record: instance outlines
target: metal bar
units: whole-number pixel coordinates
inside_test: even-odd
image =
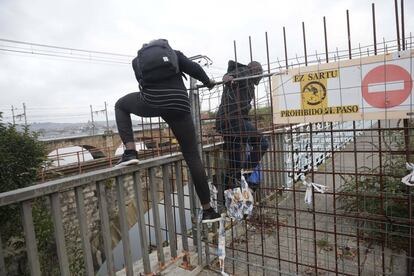
[[[357,172],[358,172],[358,164],[357,145],[357,141],[356,128],[355,121],[353,121],[353,143],[354,157],[355,177],[356,190],[357,198],[357,203],[359,200],[359,184]],[[358,222],[356,231],[357,241],[357,257],[358,271],[358,275],[362,274],[361,273],[360,264],[361,266],[361,262],[360,241],[360,229],[359,224]],[[359,204],[357,204],[357,212],[359,213],[360,211]],[[336,203],[336,202],[334,202],[334,208],[336,214]],[[335,222],[336,220],[336,215],[335,216]]]
[[[323,19],[324,33],[325,49],[325,53],[326,63],[330,62],[329,61],[328,43],[327,34],[326,19],[324,15]]]
[[[94,181],[106,180],[120,175],[129,174],[146,168],[160,166],[164,164],[168,164],[183,159],[182,153],[171,153],[167,156],[158,157],[147,160],[142,160],[138,166],[130,166],[119,168],[108,168],[97,170],[79,175],[67,177],[27,187],[6,192],[0,194],[0,207],[3,206],[47,195],[64,190],[68,190],[80,186],[86,185]]]
[[[38,253],[34,227],[32,213],[32,201],[23,201],[21,207],[22,205],[22,213],[23,225],[25,240],[29,269],[30,267],[30,276],[40,276],[41,274],[40,268],[39,257]]]
[[[407,274],[414,274],[414,224],[411,223],[409,233],[410,234],[409,245],[407,255]],[[410,154],[409,154],[411,146],[412,129],[409,129],[409,122],[408,118],[403,120],[404,130],[404,141],[406,150],[405,159],[406,157],[406,162],[410,162],[412,158]],[[412,188],[408,186],[407,188],[408,206],[408,210],[413,210],[413,203],[414,195],[412,191]],[[413,212],[409,212],[408,217],[411,222],[413,221]]]
[[[148,248],[148,243],[146,230],[145,226],[144,207],[143,202],[144,202],[142,194],[141,176],[140,172],[135,172],[133,175],[134,185],[133,183],[134,189],[134,193],[137,206],[138,219],[137,223],[139,228],[139,238],[140,240],[142,257],[144,269],[144,273],[147,275],[151,273],[151,269]]]
[[[285,66],[287,70],[288,68],[288,62],[287,49],[286,34],[285,27],[283,27],[283,35],[284,45],[285,61]]]
[[[123,250],[124,264],[126,275],[131,276],[133,275],[133,265],[132,261],[130,244],[129,233],[129,229],[127,220],[126,207],[125,209],[126,204],[124,194],[124,185],[123,181],[122,176],[116,177],[117,197],[119,212],[119,221],[121,230]]]
[[[233,81],[248,80],[248,79],[261,78],[269,77],[274,76],[281,75],[285,73],[277,72],[273,72],[271,73],[266,73],[258,75],[253,75],[242,77],[238,77],[233,79]],[[205,85],[197,85],[193,88],[186,89],[189,90],[198,90],[198,89],[206,87]],[[215,85],[220,85],[225,83],[223,81],[219,81],[215,83],[217,84]]]
[[[192,228],[193,242],[195,246],[198,246],[198,241],[197,236],[198,238],[197,232],[198,230],[196,226],[198,217],[197,214],[195,199],[195,194],[193,181],[190,173],[188,168],[187,167],[188,187],[189,195],[190,211],[192,219]]]
[[[376,4],[372,3],[372,14],[373,28],[373,32],[374,48],[374,54],[377,55],[377,43],[376,32],[376,28],[375,11],[375,5]]]
[[[94,275],[93,261],[91,251],[91,247],[89,237],[88,224],[87,220],[84,200],[83,187],[75,187],[75,193],[77,209],[77,214],[79,225],[82,245],[84,261],[85,265],[85,271],[86,275],[90,276]]]
[[[238,70],[237,66],[238,68],[237,61],[238,63],[237,56],[237,51],[236,42],[234,39],[233,44],[234,52],[234,56],[236,64],[236,79],[238,76]]]
[[[271,156],[270,159],[271,165],[270,163],[271,168],[268,169],[271,171],[267,172],[271,175],[271,179],[270,188],[276,190],[278,184],[282,183],[281,178],[281,173],[275,171],[282,168],[280,168],[280,164],[277,160],[277,156],[275,155],[276,141],[276,136],[277,135],[273,134],[270,138],[270,145],[268,154]]]
[[[378,137],[379,165],[379,169],[380,175],[379,179],[380,189],[380,207],[381,215],[385,216],[384,207],[384,191],[383,170],[383,160],[382,139],[381,122],[382,121],[378,120]],[[381,224],[381,235],[383,240],[381,243],[381,247],[382,253],[381,251],[382,259],[382,273],[385,274],[385,247],[384,242],[385,238],[384,231],[384,224]]]
[[[155,181],[155,168],[153,167],[148,169],[149,177],[149,183],[151,195],[152,208],[152,212],[154,223],[154,227],[156,243],[158,260],[160,264],[161,267],[163,267],[165,263],[165,260],[163,248],[162,244],[163,244],[161,232],[160,219],[158,202],[159,202],[157,187],[157,185]]]
[[[402,50],[401,49],[400,35],[399,24],[398,6],[398,4],[397,0],[394,0],[394,4],[395,8],[396,28],[397,39],[398,51]]]
[[[316,210],[315,203],[315,194],[313,186],[312,188],[312,207],[313,213],[312,211],[313,237],[313,242],[314,252],[313,250],[314,256],[314,267],[316,275],[318,275],[318,268],[319,270],[318,263],[317,245],[316,242],[317,238],[316,233],[316,228],[317,230],[316,223],[316,215],[314,211]],[[314,156],[313,149],[314,145],[313,140],[313,124],[311,123],[309,124],[310,130],[309,128],[310,134],[309,136],[310,140],[310,155],[311,161],[310,165],[311,175],[312,182],[314,182],[314,178],[315,174],[314,173],[315,169]]]
[[[405,24],[404,20],[405,22],[404,15],[404,0],[401,0],[401,26],[402,42],[402,50],[404,50],[406,49],[405,42]]]
[[[289,132],[291,143],[291,148],[292,150],[290,151],[292,163],[292,171],[291,169],[292,178],[293,206],[294,204],[293,210],[294,216],[293,214],[294,224],[294,232],[296,238],[298,235],[298,218],[297,213],[296,192],[296,187],[294,182],[295,168],[294,159],[294,155],[293,140],[294,142],[293,136],[293,132],[292,125],[290,125]],[[298,245],[298,241],[299,240],[295,239],[295,245],[294,243],[295,249],[295,265],[296,273],[299,273]]]
[[[302,23],[303,39],[304,50],[305,66],[307,66],[308,65],[307,54],[306,39],[305,26],[303,21]]]
[[[249,239],[247,225],[247,219],[244,219],[244,227],[245,235],[246,243],[245,241],[246,253],[247,270],[247,275],[250,276],[250,272],[249,257]]]
[[[7,274],[6,269],[4,258],[3,248],[2,244],[2,240],[1,233],[0,234],[0,274],[1,276],[5,276]]]
[[[210,154],[212,153],[206,152],[205,153],[205,164],[207,165],[205,165],[207,169],[207,176],[209,181],[212,181],[212,167]]]
[[[164,198],[165,206],[166,221],[167,225],[169,241],[171,256],[174,260],[177,256],[177,244],[176,237],[174,231],[175,227],[173,213],[173,208],[171,200],[171,194],[172,196],[171,187],[169,169],[169,165],[163,165],[162,167],[163,181],[165,196]]]
[[[101,230],[103,241],[104,252],[106,257],[106,263],[107,267],[108,275],[115,276],[114,258],[112,252],[110,226],[108,211],[108,206],[106,198],[106,193],[105,182],[99,180],[96,184],[96,188],[98,200],[98,205],[101,223]]]
[[[224,185],[222,176],[223,170],[222,160],[225,158],[220,158],[220,152],[215,150],[214,154],[214,158],[216,166],[216,171],[217,191],[218,199],[217,197],[218,209],[219,213],[220,211],[224,206],[225,204],[224,197]]]
[[[59,266],[61,275],[65,275],[70,276],[68,257],[66,251],[64,232],[62,220],[61,209],[60,204],[59,193],[55,193],[50,195],[51,208],[51,212],[53,220],[55,237],[57,253],[58,254]]]
[[[349,10],[346,10],[347,29],[348,48],[349,54],[349,59],[352,59],[352,53],[351,42],[350,25],[349,14]]]
[[[182,238],[182,242],[183,250],[186,252],[190,251],[189,250],[186,221],[185,210],[184,192],[183,187],[182,173],[181,170],[180,162],[175,162],[175,168],[176,184],[178,203],[180,221],[180,225]]]
[[[201,206],[198,203],[198,199],[195,192],[194,181],[188,168],[187,166],[188,184],[188,185],[190,204],[190,208],[192,215],[192,219],[193,225],[192,230],[193,236],[193,240],[194,246],[195,244],[197,248],[198,264],[202,266],[202,242],[201,237],[202,233],[201,223],[198,218],[197,206]]]
[[[250,54],[250,61],[253,61],[252,49],[251,36],[249,36],[249,48],[250,52],[249,50]]]
[[[335,156],[334,141],[333,132],[331,132],[330,135],[330,140],[331,144],[330,147],[331,153],[332,173],[333,197],[332,195],[332,197],[333,203],[332,201],[333,207],[334,223],[333,228],[334,226],[334,246],[335,256],[338,256],[338,247],[337,226],[336,205],[336,179],[335,172],[336,168],[335,161]],[[338,275],[338,260],[339,259],[335,258],[335,274]],[[330,128],[332,131],[333,127],[333,123],[331,122],[330,122]]]
[[[204,238],[205,253],[206,259],[206,265],[209,266],[210,262],[209,242],[208,237],[209,239],[208,231],[209,233],[209,229],[207,224],[203,224],[201,225]]]
[[[253,120],[256,128],[258,128],[257,111],[257,104],[258,104],[257,100],[259,97],[259,90],[254,88],[252,89],[254,90],[253,93],[254,97],[253,98]],[[251,38],[249,35],[249,46],[250,58],[250,62],[254,61],[253,60],[252,47]]]

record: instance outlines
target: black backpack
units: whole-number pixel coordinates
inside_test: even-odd
[[[137,79],[140,84],[145,83],[153,83],[170,77],[179,73],[180,72],[179,68],[178,59],[176,52],[170,47],[167,40],[163,39],[157,39],[159,40],[154,40],[149,43],[144,45],[138,52],[138,56],[132,61],[133,68]]]

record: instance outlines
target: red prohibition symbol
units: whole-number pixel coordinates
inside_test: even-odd
[[[403,68],[397,65],[387,64],[389,65],[382,65],[374,68],[367,73],[362,82],[362,95],[366,102],[372,106],[378,108],[389,108],[397,106],[402,103],[410,96],[413,84],[412,78],[409,72],[408,72]]]

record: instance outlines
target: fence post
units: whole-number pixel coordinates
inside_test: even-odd
[[[198,147],[199,155],[202,159],[202,146],[201,127],[201,123],[200,108],[198,90],[196,86],[196,81],[194,78],[190,78],[190,96],[191,112],[195,128],[196,135],[196,140]],[[200,210],[200,205],[199,201],[195,198],[194,187],[190,185],[190,180],[189,182],[189,188],[190,194],[193,198],[193,204],[190,204],[192,213],[194,218],[193,223],[193,235],[194,243],[197,247],[198,257],[198,264],[202,266],[202,241],[201,233],[202,231],[201,224],[198,220],[198,210]],[[190,198],[190,203],[192,200]],[[193,191],[193,193],[190,192]]]
[[[0,234],[0,275],[6,275],[6,268],[4,258],[2,242],[1,233]]]

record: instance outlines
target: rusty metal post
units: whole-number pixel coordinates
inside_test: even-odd
[[[326,19],[324,15],[323,19],[324,33],[325,49],[325,53],[326,63],[330,62],[329,61],[328,43],[327,37],[327,34]]]
[[[411,145],[411,139],[413,131],[410,127],[410,122],[408,118],[403,120],[404,135],[404,139],[406,151],[406,162],[412,161],[411,150],[412,150]],[[412,222],[409,232],[410,237],[409,244],[409,251],[407,254],[407,276],[411,273],[414,274],[414,226]],[[408,210],[413,210],[414,193],[412,191],[412,187],[407,187],[408,203]],[[409,212],[408,217],[409,215],[409,221],[413,222],[413,212]]]
[[[398,4],[397,0],[394,0],[395,11],[396,27],[397,40],[398,50],[399,52],[401,49],[400,32],[399,25],[399,19],[398,8]]]
[[[287,70],[288,68],[288,62],[287,49],[286,34],[285,27],[283,27],[283,37],[284,45],[285,61],[285,66]]]
[[[309,65],[308,64],[307,54],[306,39],[305,26],[303,21],[302,23],[303,38],[304,50],[305,66]]]
[[[352,59],[352,55],[351,40],[350,27],[349,10],[346,10],[347,29],[348,48],[349,54],[349,59]]]
[[[376,29],[375,12],[375,5],[376,4],[372,3],[372,12],[373,34],[374,51],[374,54],[377,55],[377,46]]]

